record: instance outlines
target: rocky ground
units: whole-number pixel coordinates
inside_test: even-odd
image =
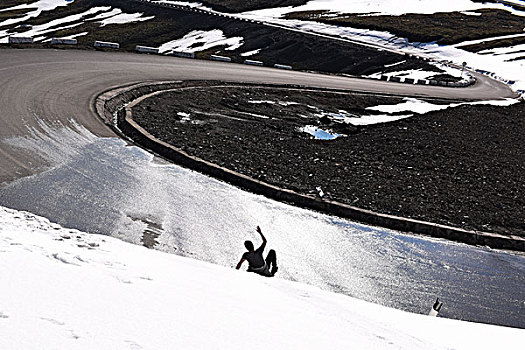
[[[351,93],[336,93],[243,87],[197,87],[164,94],[147,100],[134,108],[134,118],[151,133],[193,155],[266,182],[308,194],[316,194],[319,185],[327,198],[371,210],[465,228],[525,236],[525,160],[524,103],[507,107],[483,106],[464,106],[383,124],[359,127],[338,123],[335,115],[344,110],[349,115],[360,116],[375,113],[365,107],[402,102],[402,98]],[[300,130],[308,124],[345,135],[333,140],[319,140]]]

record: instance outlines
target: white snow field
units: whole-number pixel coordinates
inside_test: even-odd
[[[145,248],[105,236],[89,234],[61,227],[33,214],[0,207],[0,349],[244,349],[248,345],[254,349],[476,349],[521,349],[525,339],[525,330],[466,322],[407,313],[321,290],[315,287],[276,278],[269,278]]]

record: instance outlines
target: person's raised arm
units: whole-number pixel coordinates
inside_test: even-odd
[[[266,245],[267,241],[261,230],[259,226],[257,226],[257,231],[260,235],[263,241],[263,242],[262,246],[264,247]]]
[[[238,271],[241,267],[241,266],[245,260],[246,259],[242,258],[241,259],[237,265],[236,268]]]

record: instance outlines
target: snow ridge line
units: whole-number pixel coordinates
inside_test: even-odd
[[[177,164],[216,178],[253,193],[259,194],[278,201],[292,204],[301,207],[369,224],[405,232],[418,234],[447,239],[473,245],[488,246],[492,248],[525,251],[525,238],[513,235],[508,236],[487,232],[467,230],[455,227],[379,213],[337,202],[305,195],[286,189],[271,185],[188,154],[180,149],[156,138],[135,122],[132,117],[132,108],[140,102],[148,98],[174,89],[173,86],[182,82],[163,82],[161,83],[144,83],[118,88],[111,89],[98,96],[95,101],[95,109],[100,117],[120,135],[130,140],[138,145],[159,155]],[[117,125],[107,116],[112,116],[117,113]],[[111,106],[106,102],[116,100],[120,102]],[[149,93],[139,92],[148,89]]]

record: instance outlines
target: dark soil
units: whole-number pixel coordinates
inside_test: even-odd
[[[188,153],[265,182],[307,194],[316,194],[319,185],[327,198],[374,211],[470,229],[525,236],[525,133],[524,103],[507,107],[483,106],[464,106],[374,126],[358,127],[337,123],[333,118],[316,116],[320,111],[337,113],[342,109],[357,116],[373,112],[364,110],[367,106],[399,103],[400,98],[352,93],[348,94],[239,87],[204,88],[199,87],[164,94],[144,101],[134,109],[134,119],[155,136],[172,144]],[[316,125],[347,136],[332,140],[319,140],[298,129],[307,125]],[[273,101],[277,103],[249,103],[250,100]]]
[[[3,21],[9,19],[13,19],[22,17],[28,12],[32,10],[30,9],[23,9],[19,10],[14,10],[10,11],[0,12],[0,21]]]
[[[484,42],[476,44],[466,46],[462,46],[461,49],[468,51],[474,52],[478,52],[483,50],[496,48],[503,47],[509,47],[522,44],[525,44],[525,37],[517,37],[515,38],[511,38],[496,40],[491,40]]]
[[[34,3],[38,0],[2,0],[0,4],[0,9],[3,9],[13,7],[18,5]]]
[[[426,14],[407,14],[399,16],[362,16],[355,14],[347,14],[334,16],[325,11],[297,12],[288,14],[287,18],[293,19],[312,20],[334,25],[391,32],[397,36],[406,38],[411,42],[436,42],[442,45],[446,45],[490,37],[512,34],[522,33],[525,25],[524,17],[514,15],[507,11],[491,9],[476,10],[482,16],[472,16],[463,14],[459,12]]]

